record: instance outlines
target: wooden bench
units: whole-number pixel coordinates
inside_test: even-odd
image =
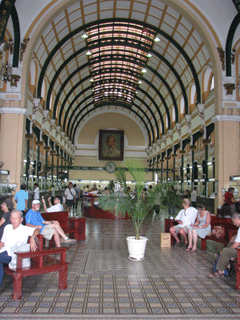
[[[49,212],[43,213],[41,214],[44,220],[49,221],[54,221],[52,220],[58,221],[61,227],[66,234],[69,234],[69,237],[78,241],[86,239],[85,238],[85,230],[86,218],[78,217],[68,217],[68,211],[62,211],[60,212]]]
[[[204,239],[201,239],[201,250],[206,250],[206,244],[207,240],[210,240],[222,243],[226,246],[229,242],[233,235],[234,236],[237,232],[238,228],[237,227],[233,225],[231,218],[224,218],[218,217],[214,215],[211,215],[211,229],[212,231],[214,226],[221,226],[224,228],[225,232],[225,236],[222,238],[217,238],[213,235],[206,236]],[[169,232],[169,229],[173,226],[177,224],[177,222],[173,219],[165,219],[165,232]],[[174,239],[171,235],[171,244],[173,244],[174,243]]]
[[[13,277],[13,292],[12,297],[15,301],[21,299],[22,295],[22,278],[30,276],[59,271],[59,289],[67,289],[67,274],[68,264],[66,261],[66,247],[49,249],[47,250],[43,249],[43,236],[38,234],[36,242],[37,246],[37,250],[33,252],[25,252],[17,253],[17,264],[15,269],[11,269],[7,266],[4,266],[4,272],[9,275]],[[31,263],[30,267],[22,267],[22,260],[25,258],[31,258]],[[60,253],[60,260],[50,257],[50,255],[55,255]]]
[[[201,239],[201,250],[206,250],[206,244],[207,240],[210,240],[215,241],[221,243],[223,243],[225,247],[228,243],[229,243],[231,238],[236,234],[238,229],[237,227],[233,225],[231,218],[226,218],[218,217],[214,215],[211,215],[211,230],[213,230],[214,226],[221,226],[224,228],[225,232],[225,234],[223,238],[217,238],[213,235],[206,236],[204,239]]]
[[[237,263],[235,267],[236,273],[236,289],[240,290],[240,248],[236,249],[238,250],[237,257]]]

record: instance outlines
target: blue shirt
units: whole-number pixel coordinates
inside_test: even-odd
[[[30,223],[29,224],[37,226],[37,225],[41,225],[42,227],[42,229],[40,230],[40,234],[45,226],[46,225],[42,223],[45,221],[42,217],[40,212],[39,211],[35,211],[32,209],[29,210],[28,211],[25,217],[25,219],[26,223]]]
[[[17,210],[19,210],[23,211],[25,208],[25,200],[28,200],[28,194],[25,190],[21,190],[16,193],[15,198],[17,201]]]

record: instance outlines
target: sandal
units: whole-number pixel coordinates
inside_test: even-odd
[[[193,249],[188,252],[195,253],[197,252],[197,249],[193,250]]]
[[[216,277],[217,278],[221,277],[222,275],[223,277],[223,273],[216,272],[214,273],[209,275],[210,278]]]
[[[188,252],[193,248],[188,248],[186,249],[184,250]]]

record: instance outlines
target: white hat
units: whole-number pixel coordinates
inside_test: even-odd
[[[33,200],[32,204],[34,205],[39,204],[40,204],[40,201],[38,200]]]

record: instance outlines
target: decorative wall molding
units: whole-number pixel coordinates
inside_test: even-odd
[[[229,121],[240,122],[240,116],[234,115],[217,115],[212,118],[212,123],[215,123],[219,121]]]
[[[0,107],[0,114],[22,114],[26,115],[26,110],[27,110],[26,108],[22,108],[8,107]]]

